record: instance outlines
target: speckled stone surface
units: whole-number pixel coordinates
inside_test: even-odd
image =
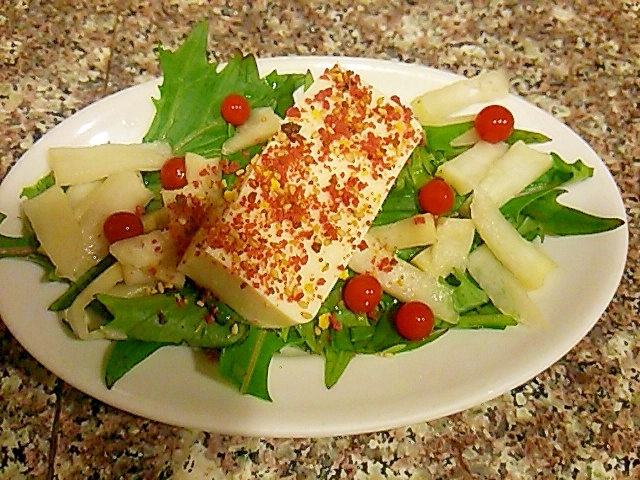
[[[640,478],[640,262],[640,1],[530,1],[421,2],[417,0],[365,1],[236,1],[170,0],[153,2],[115,1],[0,1],[0,176],[44,133],[77,110],[109,94],[160,74],[152,48],[160,42],[169,47],[178,45],[196,21],[209,19],[211,51],[222,61],[238,51],[265,56],[296,54],[333,54],[403,60],[469,75],[502,66],[512,75],[512,90],[567,123],[593,147],[610,168],[621,190],[628,215],[631,243],[626,270],[615,298],[594,329],[568,355],[524,385],[485,404],[447,418],[385,432],[323,439],[246,438],[187,431],[131,416],[88,397],[55,378],[24,351],[0,322],[0,479],[407,478],[442,479],[474,478],[543,479]]]

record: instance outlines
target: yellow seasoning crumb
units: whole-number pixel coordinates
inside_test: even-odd
[[[324,330],[328,328],[330,324],[330,314],[328,313],[322,313],[318,318],[318,325],[320,329]]]
[[[230,203],[238,199],[238,192],[236,191],[230,190],[226,190],[223,195],[224,200]]]
[[[339,275],[339,278],[343,280],[344,280],[348,279],[349,275],[349,274],[347,270],[343,270]]]

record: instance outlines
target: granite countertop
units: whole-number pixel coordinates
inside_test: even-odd
[[[171,49],[180,43],[196,21],[209,19],[211,49],[220,61],[238,52],[266,55],[345,55],[415,62],[470,76],[487,69],[505,67],[511,75],[513,91],[557,117],[585,139],[609,167],[621,191],[628,215],[630,246],[625,272],[613,301],[591,332],[563,358],[525,384],[484,404],[446,418],[378,433],[315,439],[248,438],[185,430],[125,414],[81,393],[47,371],[24,350],[0,321],[0,479],[337,478],[640,478],[640,337],[636,330],[640,321],[639,266],[640,232],[640,7],[638,2],[540,1],[421,2],[416,0],[339,0],[227,1],[165,0],[156,2],[55,0],[3,2],[0,12],[0,177],[43,134],[79,109],[120,89],[143,82],[160,74],[153,48],[160,42]]]

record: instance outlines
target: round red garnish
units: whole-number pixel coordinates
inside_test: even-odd
[[[421,340],[425,338],[432,332],[434,325],[434,317],[430,307],[423,303],[417,301],[413,301],[401,305],[394,317],[394,323],[396,330],[400,336],[412,341]]]
[[[160,178],[163,188],[170,190],[179,189],[187,185],[185,159],[182,157],[173,157],[165,162],[161,168],[160,173]]]
[[[376,278],[368,274],[361,274],[355,276],[348,280],[343,290],[343,299],[347,307],[355,313],[369,313],[375,309],[382,296],[382,287]]]
[[[446,181],[437,177],[435,177],[421,187],[418,193],[418,198],[421,208],[426,212],[435,215],[441,215],[450,211],[454,204],[455,199],[455,195],[453,190]]]
[[[510,136],[514,129],[514,118],[511,112],[506,108],[500,105],[489,105],[481,110],[477,115],[474,122],[474,127],[479,137],[483,140],[490,143],[496,143],[504,141]]]
[[[222,100],[221,109],[221,114],[225,121],[236,127],[245,123],[249,118],[251,110],[248,100],[244,96],[237,94],[230,94]]]
[[[121,240],[142,234],[144,230],[142,220],[138,216],[130,212],[122,211],[120,212],[115,212],[108,216],[103,225],[103,230],[108,242],[111,244]]]

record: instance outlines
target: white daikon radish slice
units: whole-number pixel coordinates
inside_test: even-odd
[[[103,228],[104,222],[110,214],[121,211],[135,212],[138,208],[143,207],[152,199],[153,195],[145,186],[139,173],[132,171],[124,171],[108,176],[102,184],[87,196],[86,201],[90,205],[80,219],[80,223],[87,247],[96,258],[103,258],[107,253],[109,245],[104,235]]]
[[[107,295],[123,298],[135,298],[144,296],[148,296],[153,292],[149,285],[140,284],[136,285],[127,285],[125,277],[125,283],[119,283],[115,285],[112,289],[105,293],[109,294]],[[123,278],[124,276],[124,267],[123,270]]]
[[[428,213],[416,215],[396,222],[380,226],[370,227],[368,234],[370,237],[374,238],[392,251],[399,249],[430,245],[435,241],[436,233],[435,219],[433,215]]]
[[[553,162],[551,154],[541,152],[530,147],[521,140],[512,145],[506,153],[491,164],[480,184],[481,187],[499,207],[503,205],[550,168]]]
[[[142,269],[131,265],[119,262],[122,269],[124,284],[129,287],[144,287],[151,288],[155,286],[156,281],[152,275],[150,275],[146,269]]]
[[[63,318],[69,325],[77,337],[84,340],[91,338],[93,333],[96,338],[101,338],[98,329],[90,333],[90,320],[85,309],[97,294],[109,292],[115,285],[123,280],[121,267],[118,263],[114,263],[97,277],[82,290],[73,302],[71,306],[63,312]]]
[[[171,147],[167,144],[162,142],[153,143],[125,144],[116,144],[112,143],[85,147],[53,147],[49,149],[49,164],[54,174],[56,184],[63,186],[95,181],[122,171],[148,171],[159,170],[165,161],[172,157]]]
[[[172,244],[170,235],[168,231],[160,231],[156,230],[148,233],[124,239],[111,244],[109,251],[119,262],[133,266],[137,268],[144,269],[157,266],[169,250],[174,251],[175,249]]]
[[[125,282],[131,285],[150,281],[144,277],[145,273],[150,278],[179,287],[184,284],[185,278],[182,273],[177,272],[177,266],[179,259],[176,244],[167,230],[161,231],[156,230],[151,232],[115,242],[110,247],[109,252],[122,263],[125,270]],[[139,273],[134,270],[138,269]]]
[[[88,206],[88,202],[85,201],[86,197],[101,184],[101,180],[73,185],[67,188],[65,192],[71,206],[74,211],[76,218],[80,218]]]
[[[472,191],[474,186],[480,182],[485,175],[491,164],[507,152],[508,148],[508,144],[502,143],[493,144],[483,141],[479,141],[474,146],[440,166],[437,171],[437,175],[441,177],[455,189],[457,193],[464,195]]]
[[[539,289],[543,284],[547,275],[557,267],[554,261],[533,243],[525,240],[501,213],[497,206],[490,198],[487,193],[480,189],[476,189],[471,204],[471,217],[479,234],[496,257],[521,283],[527,290]]]
[[[468,257],[468,271],[493,302],[496,307],[503,313],[511,316],[525,324],[532,325],[542,325],[546,323],[540,311],[530,299],[526,290],[514,275],[508,270],[503,265],[491,252],[487,246],[483,245],[473,251]]]
[[[209,204],[221,204],[223,192],[222,181],[222,170],[219,158],[208,159],[199,155],[192,153],[185,154],[185,176],[187,183],[184,187],[171,190],[163,189],[161,193],[164,205],[168,205],[175,202],[178,195],[193,196]]]
[[[424,250],[414,257],[411,262],[423,271],[428,272],[437,277],[444,277],[456,269],[465,270],[467,259],[473,241],[475,230],[473,221],[469,219],[443,217],[438,220],[436,227],[436,240],[432,246]]]
[[[441,283],[437,277],[423,271],[411,264],[395,256],[394,252],[384,246],[373,238],[368,235],[364,237],[368,247],[361,250],[356,249],[349,263],[349,267],[358,273],[369,273],[378,279],[384,291],[404,302],[415,301],[421,301],[430,307],[435,316],[450,323],[457,323],[458,315],[453,306],[452,289]]]
[[[76,219],[64,191],[58,186],[54,185],[35,197],[23,202],[23,209],[40,243],[41,247],[56,267],[57,274],[65,278],[76,280],[89,268],[95,264],[91,257],[85,254],[82,231],[80,225]]]
[[[167,208],[163,207],[158,209],[142,215],[141,220],[142,220],[144,233],[148,233],[154,230],[160,230],[164,228],[168,225],[170,218],[169,212]]]
[[[471,128],[452,140],[451,139],[450,146],[455,147],[468,146],[476,144],[477,142],[481,140],[474,127]]]
[[[260,107],[252,110],[248,120],[237,128],[234,136],[225,141],[221,151],[224,156],[241,150],[265,141],[269,139],[277,132],[283,120],[269,107]]]
[[[440,123],[447,117],[456,112],[475,103],[494,100],[509,95],[509,79],[503,70],[497,70],[482,73],[473,78],[463,79],[440,88],[426,92],[412,101],[411,106],[417,119],[424,125],[430,125]]]

